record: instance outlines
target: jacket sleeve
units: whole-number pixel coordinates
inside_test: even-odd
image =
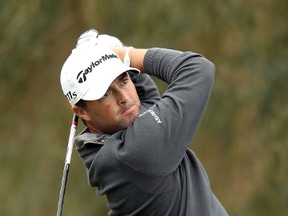
[[[163,49],[153,48],[148,51],[145,56],[144,61],[145,72],[155,76],[164,81],[168,84],[168,88],[160,100],[155,103],[150,109],[140,115],[134,123],[126,130],[125,137],[125,144],[120,146],[118,151],[119,157],[122,161],[134,169],[149,174],[167,174],[173,172],[186,155],[185,152],[198,127],[204,113],[210,94],[214,79],[214,65],[200,54]]]
[[[148,74],[144,74],[143,73],[139,74],[130,74],[130,76],[134,84],[142,105],[146,105],[150,106],[160,99],[160,95],[158,89],[156,85],[152,79]]]

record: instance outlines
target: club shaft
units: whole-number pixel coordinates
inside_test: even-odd
[[[66,189],[67,182],[68,176],[70,165],[71,164],[65,164],[63,171],[63,173],[61,183],[61,187],[58,201],[57,216],[61,216],[62,215],[62,211],[64,202],[64,197]]]
[[[71,125],[68,143],[65,160],[65,164],[64,165],[62,178],[61,182],[61,186],[59,195],[57,211],[57,216],[61,216],[64,202],[64,196],[65,194],[68,177],[71,159],[74,143],[74,139],[78,123],[78,116],[74,115],[73,116],[72,123]]]

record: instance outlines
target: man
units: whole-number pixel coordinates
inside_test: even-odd
[[[101,41],[96,31],[85,32],[78,40],[78,44],[64,64],[61,73],[61,83],[64,94],[72,106],[73,112],[81,118],[87,127],[77,138],[77,149],[86,166],[90,185],[97,188],[97,194],[107,196],[110,211],[108,215],[179,216],[189,216],[228,215],[211,190],[207,175],[199,160],[188,146],[198,127],[206,107],[214,79],[214,65],[200,54],[158,48],[144,49],[138,49],[113,43],[108,36],[108,43]],[[168,88],[161,98],[154,83],[149,75],[155,76],[164,81],[168,84]]]

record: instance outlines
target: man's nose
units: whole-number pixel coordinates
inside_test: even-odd
[[[121,105],[126,104],[129,98],[129,96],[128,92],[122,89],[118,89],[117,94],[117,99],[119,104]]]

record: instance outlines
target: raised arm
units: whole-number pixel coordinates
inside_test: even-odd
[[[198,127],[206,108],[210,94],[214,79],[214,65],[200,54],[189,52],[184,52],[166,49],[153,48],[148,50],[136,49],[131,50],[130,56],[133,66],[143,70],[150,75],[155,76],[164,81],[168,84],[168,88],[163,95],[161,99],[157,102],[148,110],[140,115],[133,125],[127,129],[125,144],[119,153],[120,157],[136,169],[146,170],[144,172],[152,172],[171,173],[179,164],[185,155],[186,150]],[[134,56],[139,54],[139,57]]]

